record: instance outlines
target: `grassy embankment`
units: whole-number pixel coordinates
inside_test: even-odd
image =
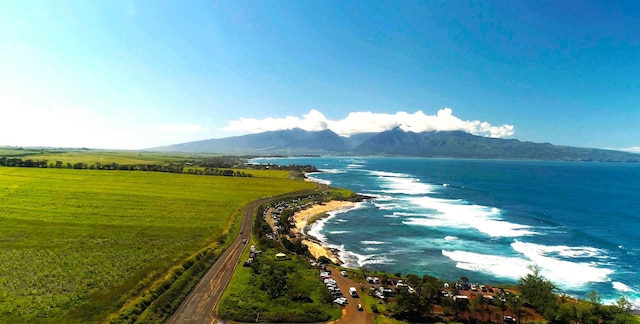
[[[0,322],[88,322],[144,320],[157,321],[188,293],[194,281],[193,275],[203,272],[216,258],[222,245],[227,244],[227,234],[237,230],[243,207],[254,199],[315,187],[312,183],[287,180],[287,172],[256,173],[250,178],[222,177],[146,172],[22,168],[0,168],[0,318]]]

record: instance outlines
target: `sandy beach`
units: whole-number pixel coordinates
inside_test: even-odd
[[[316,238],[306,235],[306,231],[311,224],[324,214],[333,211],[355,207],[355,202],[345,201],[339,201],[335,200],[328,202],[314,205],[298,212],[294,215],[295,221],[295,227],[294,232],[304,238],[302,242],[304,244],[308,247],[311,254],[316,258],[323,256],[327,257],[335,263],[340,264],[342,263],[332,250],[322,245]]]

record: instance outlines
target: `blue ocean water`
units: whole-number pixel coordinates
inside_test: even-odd
[[[323,172],[309,175],[312,179],[374,197],[349,210],[337,212],[315,224],[310,232],[329,245],[341,250],[340,256],[347,266],[406,273],[429,274],[447,280],[456,280],[464,275],[473,281],[488,283],[514,283],[528,272],[531,264],[541,266],[542,274],[571,296],[584,297],[594,289],[607,301],[618,300],[623,294],[640,308],[640,240],[640,164],[441,159],[361,157],[307,157],[278,159],[255,159],[257,163],[294,164],[313,164]]]

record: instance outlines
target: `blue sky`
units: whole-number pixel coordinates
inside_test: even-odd
[[[414,131],[460,129],[480,135],[585,147],[640,149],[640,1],[425,1],[64,1],[3,1],[0,8],[0,145],[49,146],[137,149],[211,138],[219,138],[273,129],[300,127],[312,130],[329,128],[343,135],[399,127]]]

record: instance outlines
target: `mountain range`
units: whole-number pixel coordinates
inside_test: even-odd
[[[640,154],[610,150],[552,145],[548,143],[536,143],[511,139],[503,139],[478,136],[461,131],[409,132],[397,127],[391,130],[375,133],[366,133],[343,137],[330,130],[316,131],[306,131],[298,128],[223,138],[203,140],[146,149],[152,151],[231,154],[238,155],[367,155],[390,156],[406,156],[440,158],[518,159],[577,161],[628,162],[640,162]]]

